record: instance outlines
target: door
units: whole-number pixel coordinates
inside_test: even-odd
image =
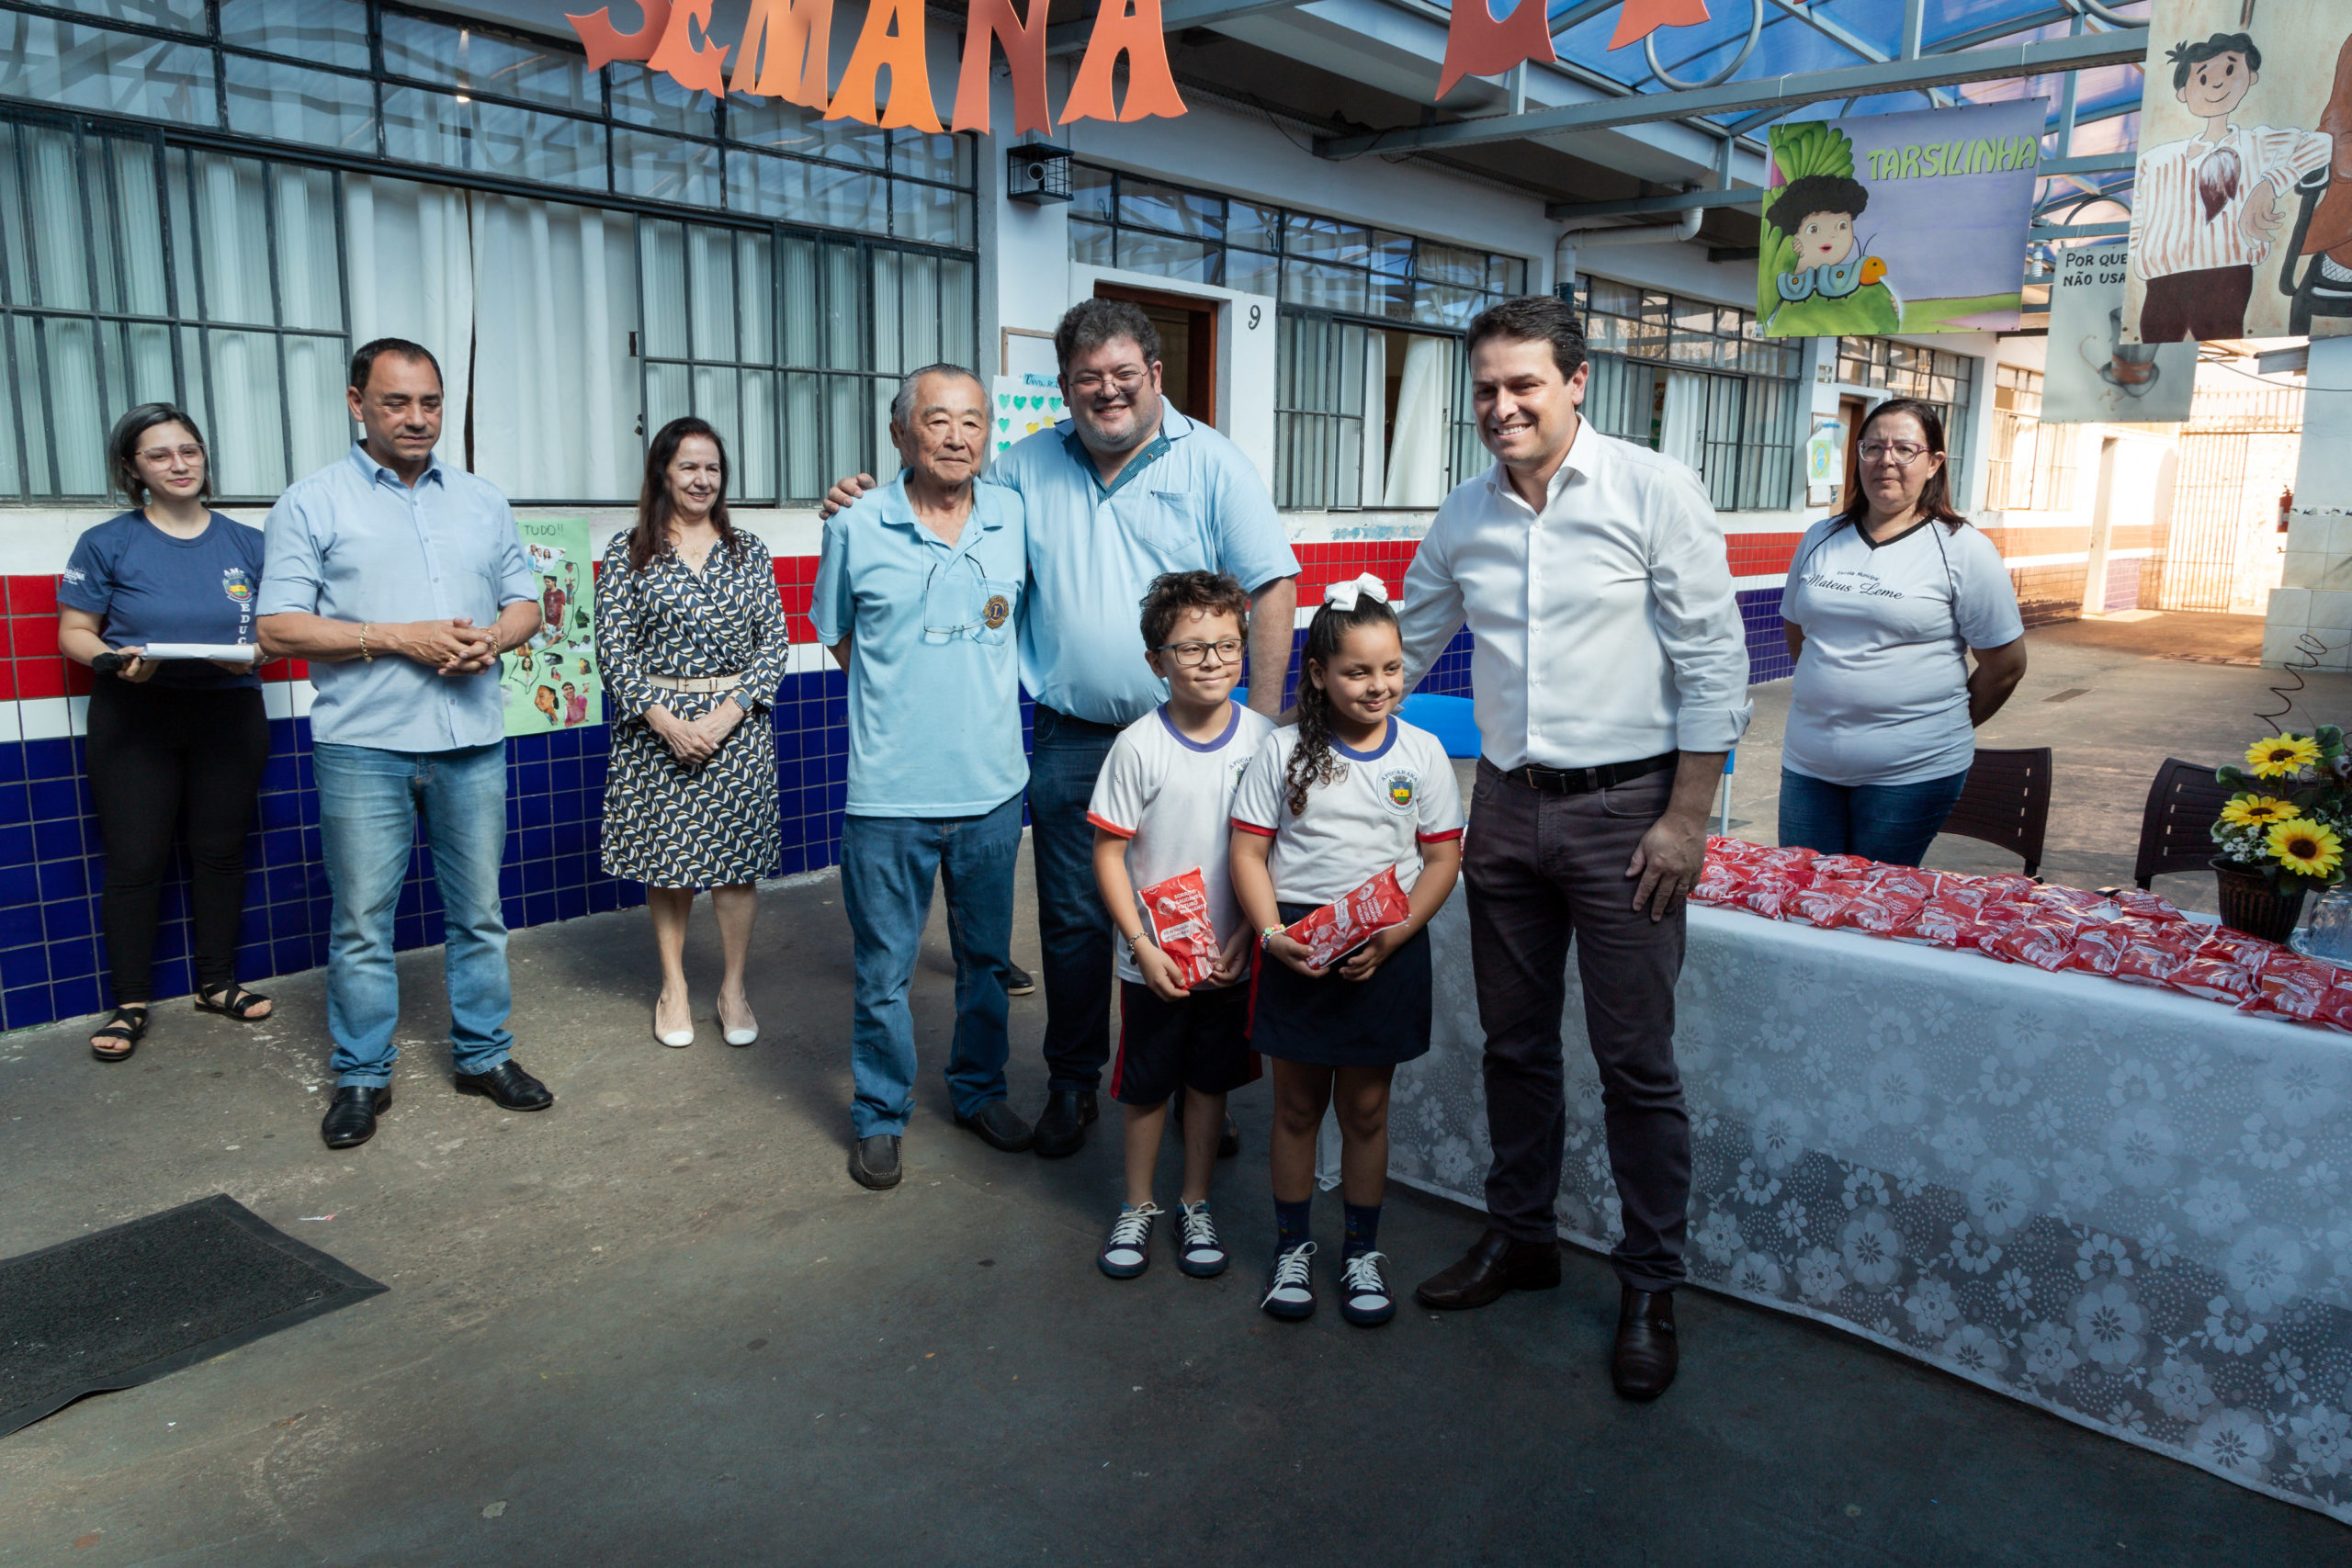
[[[1861,397],[1844,395],[1839,398],[1838,417],[1845,429],[1844,480],[1838,500],[1842,505],[1859,493],[1859,446],[1861,428],[1866,412],[1865,400]]]
[[[1213,427],[1216,425],[1217,343],[1218,302],[1109,283],[1097,283],[1095,297],[1125,300],[1140,306],[1161,337],[1162,389],[1166,402],[1189,417]]]

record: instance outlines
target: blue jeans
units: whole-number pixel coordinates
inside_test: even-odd
[[[1918,866],[1942,823],[1961,795],[1968,775],[1966,770],[1943,778],[1897,785],[1844,786],[1812,778],[1783,767],[1779,802],[1779,840],[1781,845],[1810,848],[1825,854],[1851,853],[1889,864]]]
[[[1086,818],[1095,784],[1119,728],[1075,718],[1037,704],[1035,712],[1029,804],[1047,1021],[1043,1047],[1051,1091],[1096,1089],[1110,1055],[1110,1013],[1114,985],[1114,928],[1102,899],[1092,865],[1094,829]]]
[[[328,1024],[334,1045],[331,1065],[339,1085],[386,1086],[398,1054],[391,1041],[400,1014],[394,950],[394,917],[421,815],[445,913],[445,964],[456,1071],[483,1073],[507,1059],[514,1038],[505,1026],[512,1007],[499,880],[506,830],[505,746],[503,742],[443,752],[410,752],[330,743],[313,744],[312,767],[320,806],[323,856],[334,902],[328,975]]]
[[[955,1111],[964,1117],[1007,1094],[1004,1068],[1009,1054],[1007,980],[1015,868],[1021,836],[1021,797],[1017,795],[987,815],[956,819],[846,816],[841,847],[842,896],[854,935],[853,1125],[856,1137],[901,1134],[911,1110],[916,1053],[908,989],[916,964],[935,874],[944,884],[950,941],[956,967],[956,1020],[945,1074]]]

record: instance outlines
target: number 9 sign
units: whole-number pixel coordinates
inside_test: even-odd
[[[1247,324],[1247,330],[1257,330],[1261,323],[1262,310],[1261,306],[1253,304],[1249,307]]]

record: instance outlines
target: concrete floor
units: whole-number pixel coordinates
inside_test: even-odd
[[[939,1078],[927,1067],[900,1190],[869,1195],[845,1179],[849,946],[834,883],[819,878],[766,897],[751,996],[767,1032],[750,1050],[719,1045],[709,1012],[716,937],[699,913],[690,953],[702,1041],[677,1052],[650,1040],[650,952],[641,911],[588,919],[515,936],[518,1055],[559,1092],[550,1112],[517,1118],[447,1089],[437,951],[408,954],[399,1100],[372,1145],[337,1156],[315,1141],[324,1091],[322,976],[279,981],[280,1021],[248,1030],[171,1006],[127,1068],[91,1063],[74,1025],[0,1038],[1,1256],[221,1190],[392,1287],[389,1292],[138,1390],[94,1397],[0,1441],[0,1563],[889,1563],[1119,1562],[1859,1564],[2335,1562],[2352,1546],[2345,1529],[1800,1321],[1689,1292],[1681,1381],[1653,1407],[1616,1401],[1605,1368],[1616,1292],[1600,1259],[1572,1253],[1565,1289],[1454,1317],[1408,1310],[1385,1330],[1273,1324],[1253,1309],[1272,1226],[1264,1195],[1265,1090],[1235,1097],[1246,1146],[1216,1189],[1238,1264],[1216,1282],[1182,1279],[1163,1251],[1142,1280],[1106,1282],[1091,1258],[1118,1186],[1113,1137],[1060,1164],[997,1154],[952,1127]],[[1996,739],[2063,736],[2052,874],[2082,876],[2137,828],[2138,788],[2110,812],[2087,801],[2173,749],[2214,755],[2244,731],[2261,673],[2086,650],[2064,633],[2036,633],[2034,671]],[[1467,1211],[1396,1192],[1382,1237],[1406,1283],[1450,1261],[1479,1229]],[[944,935],[936,923],[915,992],[919,1032],[934,1066],[951,1010]],[[1032,1111],[1042,1096],[1041,998],[1015,1001],[1014,1103]],[[1767,689],[1742,782],[1773,774],[1758,761],[1787,688]],[[1025,887],[1015,953],[1035,953]],[[1324,1202],[1317,1227],[1336,1250],[1337,1204]],[[2090,693],[2052,709],[2041,698],[2076,684]]]

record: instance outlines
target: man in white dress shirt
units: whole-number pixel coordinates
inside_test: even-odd
[[[1747,653],[1720,527],[1703,484],[1683,463],[1597,432],[1577,414],[1588,379],[1583,333],[1568,306],[1528,297],[1498,305],[1475,320],[1466,339],[1479,434],[1498,463],[1446,498],[1406,578],[1402,621],[1408,691],[1466,622],[1476,638],[1472,681],[1482,743],[1464,860],[1493,1161],[1486,1187],[1490,1227],[1462,1261],[1420,1285],[1417,1297],[1431,1308],[1482,1307],[1512,1289],[1545,1289],[1560,1281],[1556,1218],[1566,1119],[1561,1024],[1572,938],[1603,1093],[1608,1149],[1622,1203],[1624,1236],[1611,1256],[1623,1288],[1611,1373],[1621,1394],[1645,1400],[1664,1392],[1677,1368],[1671,1291],[1682,1279],[1691,1139],[1673,1052],[1674,989],[1684,952],[1685,900],[1704,862],[1707,814],[1726,754],[1748,725]]]

